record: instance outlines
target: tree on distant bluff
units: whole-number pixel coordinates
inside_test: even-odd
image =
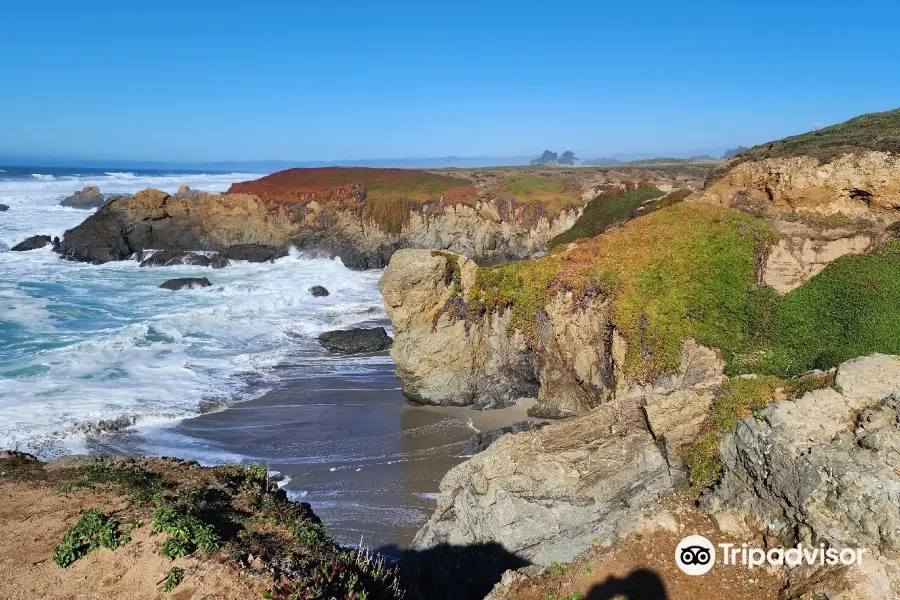
[[[566,151],[557,159],[557,163],[561,165],[574,165],[578,159],[572,151]]]
[[[552,164],[557,161],[558,157],[557,153],[549,150],[545,150],[541,156],[531,161],[531,165]]]

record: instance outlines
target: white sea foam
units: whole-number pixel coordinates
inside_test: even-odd
[[[314,338],[318,333],[385,316],[376,285],[381,272],[351,272],[337,260],[300,258],[298,252],[267,265],[236,262],[228,268],[212,271],[198,267],[140,268],[134,260],[93,265],[60,260],[49,248],[20,253],[3,250],[34,234],[60,235],[90,215],[88,211],[57,206],[62,198],[88,185],[96,185],[105,193],[131,193],[150,186],[173,192],[181,185],[212,191],[225,190],[232,182],[255,177],[247,174],[141,176],[113,172],[103,176],[78,176],[0,181],[0,202],[10,206],[0,224],[0,448],[15,447],[47,456],[84,446],[84,430],[101,421],[133,416],[137,426],[152,428],[197,412],[201,402],[230,402],[255,397],[275,385],[282,369],[298,357],[323,355]],[[168,278],[199,275],[210,277],[214,287],[174,292],[158,288]],[[322,368],[345,369],[386,358],[358,357],[333,367],[326,360]],[[214,449],[198,448],[184,451],[211,462],[222,458]],[[306,289],[323,284],[332,294],[325,298],[313,298]]]

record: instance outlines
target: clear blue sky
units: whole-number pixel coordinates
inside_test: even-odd
[[[6,2],[0,12],[0,155],[165,160],[317,160],[446,156],[509,156],[572,149],[582,158],[632,152],[660,152],[757,143],[900,105],[900,4],[894,0],[687,1],[451,2],[332,1],[254,2],[219,1],[85,2]]]

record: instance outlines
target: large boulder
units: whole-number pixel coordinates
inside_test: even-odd
[[[375,328],[357,328],[346,330],[329,331],[321,334],[318,339],[320,344],[330,352],[338,354],[351,354],[375,352],[386,350],[390,348],[393,342],[392,338],[387,335],[386,330],[382,327]]]
[[[4,204],[0,204],[0,212],[4,212],[8,210],[9,210],[9,206]]]
[[[122,214],[115,209],[116,202],[113,198],[109,202],[76,227],[65,232],[58,250],[63,258],[96,264],[126,259],[135,252],[126,236],[128,228],[126,220]]]
[[[835,548],[866,548],[870,554],[869,565],[896,564],[900,557],[900,472],[896,469],[900,450],[900,357],[874,355],[845,362],[838,368],[834,387],[809,392],[795,402],[779,401],[752,418],[745,419],[723,440],[719,451],[724,473],[719,484],[702,498],[702,506],[713,514],[723,528],[763,536],[771,544],[819,546],[820,542]],[[884,598],[900,598],[900,573],[895,568],[884,589]]]
[[[215,268],[223,268],[229,265],[229,261],[217,254],[208,255],[200,253],[178,250],[161,250],[142,260],[140,264],[141,267],[162,267],[182,265],[187,265],[208,267]]]
[[[9,249],[12,251],[28,251],[42,248],[52,243],[51,237],[47,235],[36,235],[30,237]]]
[[[326,297],[330,295],[329,291],[325,287],[318,285],[316,285],[309,288],[310,294],[315,297]]]
[[[206,278],[191,278],[178,278],[165,281],[159,286],[162,288],[175,291],[176,290],[208,287],[213,284]]]
[[[89,186],[82,190],[66,198],[59,205],[75,208],[88,209],[97,208],[103,205],[105,201],[103,195],[97,187]]]
[[[413,548],[420,551],[444,545],[460,547],[495,542],[522,559],[543,566],[571,560],[598,541],[609,546],[619,536],[641,527],[641,510],[676,488],[665,456],[648,428],[640,408],[641,397],[632,397],[610,401],[584,416],[501,437],[488,448],[450,470],[440,484],[440,495],[435,513],[414,538]]]

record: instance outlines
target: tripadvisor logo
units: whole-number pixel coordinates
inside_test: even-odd
[[[743,544],[722,543],[715,545],[706,538],[699,535],[691,535],[681,540],[675,551],[675,563],[685,573],[691,575],[702,575],[711,570],[716,561],[717,547],[721,552],[722,564],[726,566],[738,565],[751,569],[765,565],[781,566],[785,565],[793,567],[803,564],[812,565],[854,565],[861,566],[863,555],[868,550],[864,548],[826,548],[823,543],[818,547],[809,547],[802,544],[789,548],[772,548],[767,551],[763,549]]]
[[[702,575],[706,573],[714,566],[716,557],[715,548],[713,544],[708,539],[703,536],[697,535],[691,535],[681,540],[675,551],[675,560],[678,567],[687,574],[692,575]]]

